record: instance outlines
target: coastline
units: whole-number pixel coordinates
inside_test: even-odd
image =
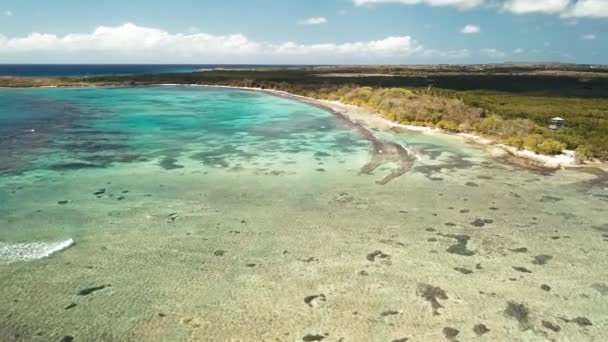
[[[391,129],[398,128],[430,134],[442,134],[460,139],[468,143],[486,147],[494,158],[502,160],[509,164],[539,171],[550,172],[558,170],[597,169],[608,174],[608,163],[598,162],[589,162],[579,165],[574,158],[574,151],[566,150],[559,155],[554,156],[538,154],[528,150],[519,150],[514,147],[500,143],[490,138],[472,133],[454,133],[439,129],[423,126],[405,125],[388,120],[378,113],[362,107],[335,101],[320,100],[279,90],[250,87],[241,87],[218,85],[202,85],[158,84],[166,86],[193,86],[222,88],[246,90],[262,92],[274,95],[287,97],[321,107],[338,113],[352,120],[354,114],[358,113],[357,117],[367,116],[366,121],[377,127]]]
[[[430,134],[439,134],[453,137],[469,143],[487,148],[494,158],[501,160],[508,164],[542,172],[552,172],[562,169],[586,171],[591,170],[598,170],[600,174],[604,173],[608,175],[608,163],[599,161],[589,161],[579,165],[574,158],[574,151],[566,150],[559,155],[543,155],[527,150],[519,150],[515,147],[500,143],[496,140],[473,133],[455,133],[436,128],[402,124],[388,120],[375,111],[361,107],[336,101],[322,100],[295,94],[280,90],[254,87],[245,87],[209,84],[191,84],[163,83],[140,85],[142,84],[117,84],[111,82],[107,84],[65,84],[52,85],[42,84],[25,88],[70,88],[93,87],[117,87],[140,86],[173,86],[196,87],[208,87],[236,89],[261,92],[277,96],[286,97],[320,107],[340,115],[354,124],[353,114],[357,112],[357,118],[363,118],[375,127],[391,129],[402,129]],[[0,88],[20,88],[18,87],[4,87]]]

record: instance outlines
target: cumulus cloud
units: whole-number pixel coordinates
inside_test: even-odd
[[[495,48],[482,48],[484,49],[480,49],[480,54],[488,58],[495,59],[501,59],[507,56],[506,55],[503,51],[502,51]]]
[[[557,14],[565,18],[578,17],[586,17],[599,18],[608,17],[608,0],[521,0],[508,0],[504,2],[503,8],[508,11],[517,14],[543,13],[546,14]]]
[[[597,37],[593,34],[584,34],[582,37],[582,39],[587,40],[595,40],[596,38]]]
[[[9,10],[7,10],[3,12],[4,16],[11,17],[9,16],[13,16],[13,12]]]
[[[511,12],[517,14],[540,13],[552,14],[561,13],[566,10],[571,0],[507,0],[504,5],[504,9]]]
[[[370,57],[399,57],[408,56],[422,51],[424,47],[409,36],[396,36],[378,40],[343,43],[301,44],[294,42],[275,43],[254,41],[242,34],[220,35],[213,35],[192,30],[187,33],[170,33],[161,29],[139,26],[130,23],[114,27],[100,26],[90,33],[73,33],[61,36],[48,33],[33,33],[24,37],[8,37],[0,35],[0,55],[6,60],[11,56],[27,56],[31,58],[46,56],[55,56],[90,61],[82,56],[89,56],[92,60],[147,61],[195,61],[203,63],[212,61],[224,63],[235,62],[268,61],[269,57],[280,57],[283,62],[290,60],[311,61],[318,57],[324,57],[335,62],[350,61]]]
[[[415,5],[422,4],[430,6],[448,6],[463,9],[468,9],[480,7],[493,8],[501,8],[506,11],[519,15],[536,13],[556,15],[566,18],[581,18],[585,17],[594,18],[608,18],[608,0],[350,0],[357,6],[371,5],[390,4]]]
[[[561,16],[568,17],[592,17],[597,18],[608,17],[608,0],[580,0],[575,3],[566,11]]]
[[[324,17],[313,17],[311,18],[310,18],[298,21],[298,24],[303,25],[319,25],[327,23],[329,21]]]
[[[408,56],[416,52],[421,51],[422,47],[414,40],[409,36],[391,37],[381,40],[365,42],[358,42],[339,44],[330,43],[322,44],[311,44],[309,45],[290,42],[270,46],[271,53],[278,55],[318,55],[322,56],[341,55],[350,56],[348,55],[377,56]]]
[[[485,0],[352,0],[354,4],[358,6],[380,4],[397,4],[410,5],[425,4],[431,6],[448,6],[455,7],[463,9],[473,8],[484,4]]]
[[[259,44],[240,34],[224,35],[217,36],[203,33],[186,34],[182,33],[172,34],[159,29],[138,26],[131,23],[113,27],[100,26],[91,33],[87,34],[73,33],[62,36],[46,33],[33,33],[25,37],[15,38],[0,38],[0,52],[34,52],[38,51],[57,52],[95,51],[122,53],[155,52],[170,52],[176,55],[183,56],[214,54],[219,55],[240,55],[251,54],[259,49]]]
[[[476,25],[468,24],[461,30],[461,33],[468,34],[473,34],[478,33],[481,31],[480,27]]]

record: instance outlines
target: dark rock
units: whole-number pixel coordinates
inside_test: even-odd
[[[593,325],[591,321],[587,318],[585,317],[577,317],[569,321],[572,322],[573,322],[582,327],[588,326],[592,326]]]
[[[399,313],[398,311],[390,310],[386,310],[388,311],[383,311],[380,315],[381,317],[385,317],[389,316],[398,315]]]
[[[93,193],[93,194],[97,196],[100,195],[104,194],[106,191],[106,189],[99,189],[99,190]]]
[[[161,312],[159,314],[158,312],[158,317],[162,317],[160,318],[166,317],[166,314],[165,314]]]
[[[525,247],[519,247],[521,248],[510,249],[511,252],[518,253],[527,253],[528,251],[529,250]]]
[[[318,295],[314,295],[308,296],[304,298],[304,302],[310,307],[312,308],[312,307],[316,306],[319,301],[326,302],[326,298],[324,294],[320,294]]]
[[[392,340],[391,342],[407,342],[408,340],[408,338],[406,337],[402,338],[400,338]]]
[[[465,214],[470,212],[470,210],[468,209],[463,209],[459,211],[460,213]]]
[[[225,255],[226,251],[222,250],[217,250],[212,253],[216,256],[221,256]]]
[[[548,255],[542,254],[534,257],[534,259],[532,263],[536,265],[544,265],[553,258],[551,255]]]
[[[476,227],[482,227],[486,225],[487,224],[493,223],[493,220],[489,219],[480,219],[478,218],[476,219],[470,223],[472,225]]]
[[[475,335],[481,336],[489,332],[491,330],[487,328],[486,325],[482,324],[478,324],[474,326],[473,331],[477,334]]]
[[[449,234],[445,235],[443,234],[439,234],[440,236],[449,237],[457,240],[457,244],[450,246],[446,251],[446,252],[459,255],[466,256],[471,256],[475,254],[475,252],[467,249],[467,245],[470,237],[466,235],[457,235]]]
[[[478,187],[479,185],[477,183],[473,182],[468,182],[464,184],[467,186],[474,187]]]
[[[386,254],[379,250],[374,251],[374,252],[367,254],[366,259],[372,262],[375,262],[376,258],[385,259],[390,258],[390,255]]]
[[[529,311],[525,304],[517,303],[511,301],[507,303],[507,307],[504,311],[505,316],[512,318],[517,320],[524,329],[529,329]]]
[[[107,284],[103,285],[92,287],[82,289],[78,291],[77,295],[82,296],[90,295],[92,293],[106,288],[111,286],[110,284]]]
[[[439,315],[438,309],[444,307],[439,303],[438,299],[445,300],[449,299],[445,291],[439,287],[433,286],[428,284],[420,283],[418,286],[417,295],[421,297],[427,301],[431,304],[432,310],[433,315]]]
[[[64,310],[68,310],[73,308],[77,306],[77,304],[76,303],[72,303],[70,304],[65,307],[64,306]]]
[[[564,200],[563,199],[563,198],[552,196],[543,196],[540,200],[539,202],[544,203],[552,203],[556,202]]]
[[[63,336],[60,340],[60,342],[72,342],[74,341],[74,337],[69,335],[65,335],[67,336]]]
[[[63,200],[56,202],[60,205],[64,205],[70,203],[70,201],[68,200]]]
[[[474,273],[473,272],[473,271],[466,268],[458,267],[457,267],[453,269],[461,273],[466,275]]]
[[[245,265],[248,267],[254,267],[257,265],[254,263],[250,263]]]
[[[459,334],[459,330],[449,327],[445,327],[442,331],[446,338],[447,338],[451,339],[455,337]]]
[[[543,327],[553,331],[554,332],[558,333],[561,329],[560,325],[554,324],[548,321],[542,320],[541,323]]]
[[[456,226],[456,224],[452,222],[448,222],[444,224],[446,225],[444,226],[452,227]]]
[[[318,259],[314,257],[310,257],[307,259],[297,259],[300,261],[308,263],[314,262],[318,261]]]
[[[315,334],[308,334],[303,337],[303,341],[305,342],[309,342],[320,341],[326,338],[326,336]]]
[[[524,267],[519,267],[513,266],[513,269],[519,272],[526,273],[531,273],[533,272],[528,269]]]
[[[548,292],[551,291],[551,287],[549,285],[543,284],[542,284],[540,288],[544,291]]]

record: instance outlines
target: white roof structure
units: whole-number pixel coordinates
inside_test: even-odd
[[[550,120],[555,121],[564,121],[566,120],[560,117],[555,117]]]

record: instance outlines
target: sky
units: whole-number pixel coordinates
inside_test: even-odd
[[[461,64],[516,62],[570,62],[588,64],[608,64],[608,0],[215,0],[46,0],[0,0],[0,63],[176,63],[221,64]]]

